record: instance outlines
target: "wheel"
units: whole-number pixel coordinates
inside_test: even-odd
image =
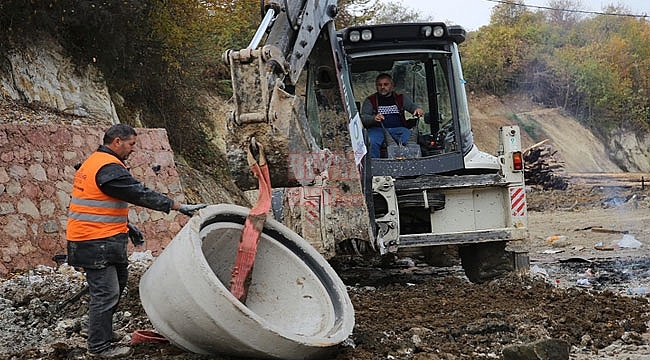
[[[514,263],[512,254],[506,250],[506,242],[493,242],[491,243],[481,243],[463,246],[459,248],[459,254],[461,259],[461,263],[466,275],[471,282],[476,283],[483,283],[503,276],[514,271]]]

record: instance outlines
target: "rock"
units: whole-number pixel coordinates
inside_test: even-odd
[[[118,116],[107,87],[103,75],[93,64],[76,64],[60,44],[55,40],[46,35],[20,47],[12,44],[15,48],[7,53],[5,59],[9,65],[0,70],[0,96],[6,98],[41,104],[56,110],[61,113],[77,117],[89,117],[107,121],[111,124],[120,123]],[[2,118],[8,115],[2,113]]]
[[[555,339],[543,339],[530,343],[519,345],[514,345],[503,348],[503,360],[568,360],[570,346],[566,341]]]

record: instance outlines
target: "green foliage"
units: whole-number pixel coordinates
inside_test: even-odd
[[[604,135],[617,126],[638,129],[648,129],[650,122],[650,101],[647,96],[650,91],[650,22],[627,16],[600,15],[585,17],[573,13],[556,10],[539,10],[532,12],[518,2],[494,6],[490,24],[481,28],[479,32],[470,33],[467,41],[461,45],[466,79],[471,90],[500,94],[517,91],[528,91],[536,100],[552,106],[560,106],[582,119],[585,124]],[[571,0],[557,0],[550,3],[551,7],[577,10],[581,8],[579,2]],[[623,7],[609,7],[605,12],[615,14],[629,14]]]
[[[350,26],[368,24],[395,23],[406,22],[431,21],[430,18],[421,16],[417,11],[404,5],[401,0],[394,1],[388,0],[343,0],[338,2],[339,13],[335,20],[336,27],[340,29]]]
[[[525,83],[526,70],[537,57],[538,51],[537,46],[543,37],[541,30],[542,18],[528,11],[515,11],[510,8],[514,5],[503,5],[503,11],[495,9],[491,19],[498,19],[498,23],[493,23],[476,33],[471,33],[467,41],[463,46],[465,78],[473,88],[486,90],[495,94],[503,94],[513,89],[518,88],[520,84]]]

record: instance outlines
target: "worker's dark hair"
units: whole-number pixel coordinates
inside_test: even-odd
[[[105,133],[103,139],[103,144],[106,145],[112,143],[115,138],[119,138],[123,140],[127,140],[132,136],[138,136],[134,128],[127,124],[115,124],[110,127]]]
[[[377,82],[379,79],[386,78],[387,78],[391,80],[391,83],[393,80],[391,75],[387,73],[379,73],[381,74],[377,75],[376,80]]]

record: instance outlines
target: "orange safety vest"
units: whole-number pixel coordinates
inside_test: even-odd
[[[124,166],[114,155],[99,151],[92,154],[75,173],[71,202],[69,207],[66,236],[69,241],[83,241],[104,238],[128,232],[127,224],[128,216],[128,203],[105,194],[101,191],[96,182],[96,175],[100,168],[107,164],[114,163]]]

